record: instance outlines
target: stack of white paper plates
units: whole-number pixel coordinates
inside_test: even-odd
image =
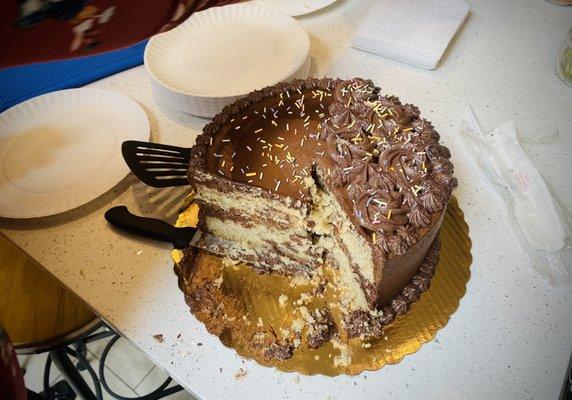
[[[292,18],[271,9],[247,4],[236,4],[210,9],[196,13],[175,29],[155,36],[148,43],[145,52],[145,66],[150,76],[156,101],[164,103],[177,110],[199,116],[213,117],[226,105],[256,89],[297,78],[306,78],[310,68],[309,50],[310,44],[307,32]]]

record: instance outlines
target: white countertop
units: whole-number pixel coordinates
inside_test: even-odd
[[[417,104],[425,117],[431,120],[452,152],[459,184],[455,194],[467,220],[473,245],[472,276],[458,310],[434,340],[398,364],[352,377],[308,377],[278,372],[237,356],[234,351],[226,348],[191,315],[178,288],[167,245],[141,240],[112,231],[102,217],[109,207],[125,203],[133,212],[172,220],[186,189],[151,189],[130,176],[113,191],[87,205],[62,215],[35,221],[0,221],[1,232],[14,241],[186,388],[202,399],[240,398],[351,399],[409,398],[452,399],[513,398],[556,399],[559,395],[572,348],[572,290],[552,288],[529,267],[512,231],[504,203],[488,186],[456,136],[464,102],[470,102],[486,129],[512,118],[523,134],[547,129],[560,131],[559,139],[553,144],[527,144],[525,148],[563,203],[572,206],[572,90],[559,80],[555,71],[555,58],[572,20],[572,7],[560,7],[541,0],[471,2],[471,14],[436,71],[424,71],[349,48],[349,42],[359,17],[367,11],[368,1],[339,0],[336,4],[316,14],[298,19],[311,34],[312,74],[344,77],[359,76],[370,78],[386,92],[398,95],[402,101]],[[176,145],[191,146],[206,120],[165,113],[154,104],[149,83],[141,66],[92,84],[127,94],[143,105],[151,121],[153,140]],[[233,377],[240,367],[248,372],[242,381]],[[165,343],[157,343],[152,336],[163,333]]]

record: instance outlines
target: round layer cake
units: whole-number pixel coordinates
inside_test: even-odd
[[[327,323],[349,337],[381,335],[381,327],[407,311],[409,306],[428,286],[438,254],[438,233],[447,203],[456,184],[449,150],[439,143],[439,136],[430,123],[421,117],[417,107],[401,103],[397,97],[382,95],[381,90],[368,80],[310,79],[284,83],[256,91],[228,106],[207,125],[191,151],[189,178],[200,207],[199,226],[204,233],[201,244],[217,253],[224,252],[232,261],[249,263],[257,272],[300,276],[310,280],[320,275],[322,284],[335,287],[340,302],[321,313],[337,321]]]

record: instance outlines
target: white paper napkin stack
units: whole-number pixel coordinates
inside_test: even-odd
[[[469,12],[469,5],[462,0],[377,0],[360,22],[352,41],[353,47],[426,69],[435,69],[450,42],[462,25]]]

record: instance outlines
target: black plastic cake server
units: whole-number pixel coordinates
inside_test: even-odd
[[[138,216],[130,212],[126,206],[117,206],[108,210],[105,214],[105,219],[113,226],[123,231],[139,236],[154,240],[171,243],[177,248],[183,248],[187,247],[199,231],[197,228],[187,227],[176,227],[164,221],[158,219]]]
[[[218,250],[216,244],[221,240],[196,228],[188,227],[176,227],[164,221],[158,219],[138,216],[130,212],[126,206],[116,206],[106,211],[105,218],[111,225],[125,232],[149,239],[170,243],[177,249],[183,249],[190,246],[195,247],[220,256],[226,255]]]
[[[127,164],[136,177],[149,186],[160,188],[188,185],[187,173],[190,157],[190,148],[186,148],[156,143],[137,141],[125,141],[122,145],[122,155]]]

